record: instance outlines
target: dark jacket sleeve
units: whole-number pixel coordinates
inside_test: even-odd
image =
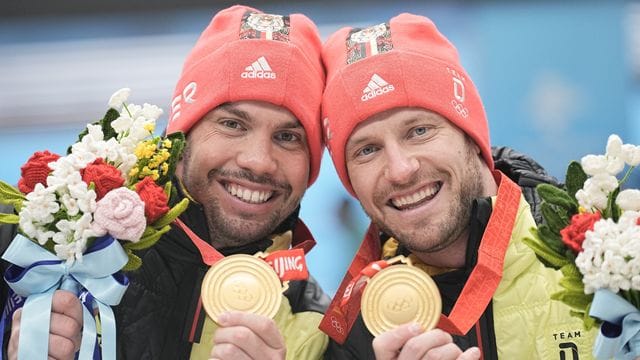
[[[542,223],[542,216],[540,206],[541,200],[536,190],[536,186],[543,183],[547,183],[556,186],[562,185],[556,178],[548,174],[546,170],[537,162],[530,157],[517,151],[507,147],[493,147],[492,152],[495,165],[495,168],[501,171],[520,186],[526,200],[530,205],[533,217],[538,225]]]

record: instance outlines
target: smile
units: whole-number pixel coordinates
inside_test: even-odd
[[[227,192],[231,195],[247,203],[254,204],[259,204],[267,202],[273,195],[274,191],[258,191],[249,189],[241,186],[237,184],[227,183],[224,186]]]
[[[437,193],[438,193],[442,186],[442,182],[436,182],[429,186],[425,187],[414,193],[409,195],[408,195],[390,199],[391,204],[399,210],[403,210],[417,207],[423,203],[430,200],[434,198]]]

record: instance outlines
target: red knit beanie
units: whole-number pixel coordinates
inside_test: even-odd
[[[294,114],[305,129],[308,141],[310,157],[310,171],[308,185],[312,184],[318,176],[323,147],[320,119],[320,106],[325,77],[320,55],[321,42],[317,28],[309,18],[300,14],[292,14],[288,16],[265,14],[253,8],[237,5],[218,12],[204,31],[187,57],[173,96],[167,133],[178,131],[188,132],[194,124],[210,111],[223,103],[246,100],[261,100],[286,108]]]
[[[443,116],[469,135],[478,145],[489,168],[493,169],[487,120],[480,96],[471,80],[461,65],[456,48],[440,33],[429,18],[405,13],[392,18],[389,22],[363,29],[343,28],[330,36],[323,48],[323,59],[327,72],[327,83],[323,98],[323,121],[325,140],[340,179],[351,194],[355,195],[348,177],[345,161],[345,147],[349,137],[357,125],[380,112],[399,107],[418,107],[433,111]]]

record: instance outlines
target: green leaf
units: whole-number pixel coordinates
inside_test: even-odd
[[[137,242],[129,242],[122,246],[126,249],[135,250],[141,250],[150,247],[156,243],[160,239],[162,235],[169,231],[172,228],[168,225],[159,230],[153,230],[153,232],[143,237]]]
[[[539,184],[536,188],[536,190],[544,202],[555,205],[564,209],[568,212],[572,214],[578,212],[578,205],[577,201],[573,198],[569,196],[566,191],[550,184]]]
[[[153,223],[152,226],[157,229],[162,228],[174,221],[180,214],[186,210],[189,204],[189,199],[184,198],[169,210],[168,212]]]
[[[567,189],[568,194],[571,198],[575,198],[577,191],[583,188],[584,184],[588,177],[584,171],[580,163],[576,161],[572,161],[568,166],[565,180],[565,185]]]
[[[165,137],[172,142],[171,148],[169,149],[170,155],[168,162],[168,170],[167,174],[160,177],[157,181],[158,184],[163,184],[171,179],[171,175],[175,173],[176,166],[181,157],[185,144],[185,137],[184,133],[180,132],[176,132],[168,135]]]
[[[537,229],[537,233],[539,237],[544,243],[555,251],[559,254],[563,253],[566,248],[559,234],[554,232],[550,230],[549,226],[545,224],[541,224]]]
[[[560,270],[564,276],[565,278],[576,279],[580,281],[581,287],[583,289],[584,289],[584,285],[582,283],[582,277],[583,277],[581,273],[577,267],[574,262],[569,262],[567,265],[563,266]]]
[[[19,216],[14,214],[8,214],[0,213],[0,225],[5,224],[18,224],[19,222]]]
[[[26,199],[24,194],[14,187],[5,182],[0,180],[0,203],[5,204],[12,205],[18,212],[22,208],[22,204]]]
[[[621,214],[621,210],[615,201],[620,191],[620,187],[617,187],[613,192],[609,193],[607,203],[607,207],[604,212],[603,217],[608,218],[612,218],[613,221],[617,222]]]
[[[568,261],[557,253],[552,249],[542,242],[529,238],[524,238],[523,241],[526,245],[530,247],[538,257],[546,266],[558,269],[567,264]]]
[[[561,279],[560,279],[559,283],[561,287],[571,292],[581,293],[584,294],[584,285],[581,280],[580,278],[565,277]]]
[[[112,108],[108,109],[108,110],[103,118],[100,122],[104,136],[105,141],[118,135],[111,125],[111,123],[119,117],[120,117],[120,113],[116,110]]]
[[[569,216],[567,211],[563,208],[555,206],[550,205],[549,203],[543,202],[541,205],[541,212],[544,219],[550,230],[555,233],[560,233],[560,230],[564,229],[570,222]]]
[[[126,250],[128,257],[128,261],[126,265],[122,268],[122,271],[126,272],[127,271],[133,271],[137,269],[141,266],[142,262],[142,260],[130,250]]]

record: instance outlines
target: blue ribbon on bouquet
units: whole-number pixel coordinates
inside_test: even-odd
[[[18,359],[47,359],[48,351],[49,326],[53,293],[60,288],[72,291],[77,295],[82,286],[94,297],[94,308],[99,310],[102,334],[102,359],[115,359],[116,351],[116,340],[115,319],[111,306],[119,303],[128,285],[128,280],[120,271],[129,259],[117,240],[108,235],[97,239],[83,255],[82,260],[76,260],[71,266],[44,248],[21,235],[17,235],[1,258],[13,264],[5,271],[5,279],[16,294],[27,297],[22,312],[18,351]],[[79,356],[80,360],[92,358],[97,337],[95,319],[87,307],[83,306],[83,333]]]
[[[634,359],[640,355],[640,311],[634,306],[618,295],[606,289],[598,289],[594,295],[593,302],[590,309],[589,315],[604,321],[602,324],[594,345],[593,354],[597,359]]]

